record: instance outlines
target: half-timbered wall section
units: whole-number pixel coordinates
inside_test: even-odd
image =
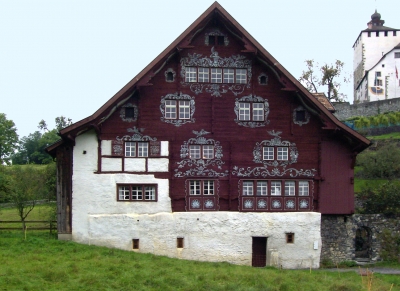
[[[220,260],[250,264],[252,259],[258,264],[279,264],[285,267],[298,267],[315,266],[319,264],[320,224],[320,213],[353,213],[352,181],[354,156],[369,144],[366,139],[344,126],[307,91],[216,2],[156,59],[93,115],[61,131],[63,140],[74,140],[72,188],[72,239],[127,248],[135,240],[134,248],[156,253],[164,254],[156,245],[163,245],[170,256],[172,243],[166,239],[176,236],[184,240],[183,254],[174,256],[206,260]],[[117,242],[111,237],[117,230],[124,233],[123,238],[131,236],[130,240]],[[251,236],[257,245],[253,250],[267,248],[269,252],[260,251],[261,260],[253,252]],[[49,148],[50,152],[61,151],[63,144]],[[211,220],[209,225],[200,226],[204,217]],[[297,221],[309,220],[309,224],[296,225]],[[216,244],[224,247],[215,251],[211,251]],[[202,252],[209,254],[209,258],[202,256]],[[223,239],[219,234],[228,234]],[[310,235],[305,235],[308,228]]]

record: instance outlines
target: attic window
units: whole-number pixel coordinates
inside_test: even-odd
[[[267,85],[268,83],[268,76],[264,73],[263,73],[259,75],[258,80],[260,85]]]
[[[293,112],[293,120],[294,124],[301,126],[308,123],[310,119],[310,116],[308,112],[302,106],[298,106],[300,107],[295,108]]]
[[[225,37],[223,36],[217,36],[217,44],[220,45],[224,45],[225,43]]]
[[[125,107],[125,118],[129,118],[134,119],[135,115],[135,109],[132,107]]]
[[[176,74],[176,73],[172,68],[168,68],[165,72],[165,74],[164,72],[166,82],[174,82]]]
[[[214,30],[210,32],[205,34],[205,45],[210,46],[227,46],[229,43],[228,37],[222,33],[222,32],[217,29],[214,29]]]
[[[215,45],[215,36],[211,35],[209,35],[208,38],[208,43],[211,45]]]
[[[296,113],[296,121],[302,121],[302,122],[306,120],[305,114],[305,110],[297,110]]]

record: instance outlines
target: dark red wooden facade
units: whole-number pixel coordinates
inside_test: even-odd
[[[122,142],[117,139],[129,134],[128,130],[139,129],[141,134],[158,140],[152,146],[157,149],[157,142],[169,141],[169,173],[154,172],[155,178],[169,178],[169,190],[173,211],[316,211],[326,214],[349,214],[353,212],[353,166],[356,154],[368,146],[370,142],[342,124],[307,91],[218,4],[214,4],[159,56],[137,76],[93,115],[63,130],[61,135],[65,141],[73,140],[76,135],[89,129],[96,129],[100,146],[101,140],[112,140],[114,145]],[[211,75],[211,68],[231,69],[238,75],[238,69],[246,70],[246,83],[236,83],[186,82],[188,68],[208,68]],[[243,196],[243,183],[265,181],[269,185],[275,181],[293,181],[296,188],[294,196],[270,195],[270,189],[265,197]],[[185,161],[185,148],[193,141],[206,140],[214,146],[215,162],[203,161],[209,164],[203,166]],[[266,161],[256,159],[257,147],[262,149],[266,144],[279,145],[285,144],[294,150],[289,152],[289,163],[276,165],[265,165]],[[190,120],[172,121],[165,118],[165,100],[191,100]],[[237,103],[247,101],[263,104],[264,120],[256,124],[246,123],[238,117]],[[214,181],[214,195],[192,197],[188,194],[191,180],[202,181]],[[298,195],[299,180],[309,182],[309,196]],[[304,122],[296,122],[296,110],[305,111]],[[99,162],[97,174],[102,175],[101,159],[102,155],[99,145]],[[49,150],[54,153],[61,150],[66,145],[57,145]],[[121,159],[121,151],[108,157]],[[124,111],[125,107],[133,108],[128,111]],[[157,157],[156,149],[152,157]],[[203,206],[194,208],[198,203]]]

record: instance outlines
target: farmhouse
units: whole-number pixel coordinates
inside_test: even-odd
[[[321,249],[321,215],[348,215],[354,212],[353,181],[353,167],[357,153],[369,146],[369,141],[340,122],[254,39],[219,3],[215,2],[167,48],[94,114],[60,131],[61,140],[47,149],[57,159],[58,177],[57,201],[58,205],[58,237],[83,243],[100,245],[185,259],[209,261],[225,261],[237,264],[260,266],[272,265],[287,268],[319,268]]]

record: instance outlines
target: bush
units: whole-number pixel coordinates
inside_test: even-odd
[[[400,181],[389,181],[374,188],[368,187],[362,190],[356,195],[362,204],[362,208],[357,210],[361,213],[368,214],[375,214],[380,213],[384,214],[388,216],[396,216],[400,215]]]
[[[380,255],[384,261],[397,261],[399,260],[400,252],[400,236],[397,232],[397,234],[392,233],[389,229],[384,229],[382,233],[379,234],[379,238],[381,242],[381,250]]]

